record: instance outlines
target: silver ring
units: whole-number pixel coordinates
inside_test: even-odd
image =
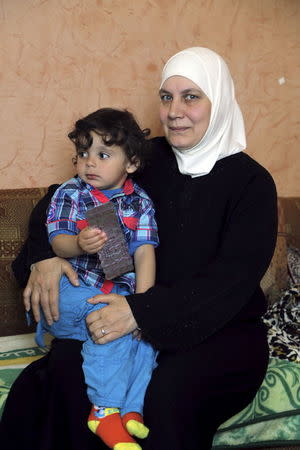
[[[105,329],[103,328],[101,328],[102,335],[104,336],[106,333]]]

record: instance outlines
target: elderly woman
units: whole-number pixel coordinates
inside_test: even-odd
[[[155,203],[161,244],[157,251],[157,284],[145,293],[123,296],[113,294],[93,297],[91,303],[104,302],[109,305],[90,314],[87,321],[93,339],[100,345],[140,328],[144,339],[160,350],[158,362],[146,394],[144,409],[145,422],[150,429],[149,437],[141,444],[144,450],[210,450],[214,434],[221,423],[247,405],[253,398],[263,379],[268,361],[266,331],[261,319],[266,307],[265,299],[259,284],[274,252],[277,225],[276,190],[271,176],[265,169],[243,152],[246,146],[243,118],[235,97],[233,82],[227,66],[221,57],[209,49],[196,47],[177,52],[164,66],[159,93],[161,101],[160,118],[166,136],[152,139],[152,159],[138,181],[144,187]],[[99,444],[84,426],[89,408],[81,369],[80,342],[71,340],[55,340],[49,354],[26,369],[14,385],[4,413],[3,424],[7,437],[17,424],[18,433],[8,439],[9,447],[36,450],[47,449],[90,450],[99,449]],[[36,262],[24,293],[27,310],[30,303],[37,319],[41,304],[50,322],[58,317],[57,298],[57,283],[62,273],[66,273],[75,283],[75,276],[67,262],[55,257],[40,261],[51,256],[41,224],[54,187],[33,214],[32,227],[37,234],[29,236],[27,266]],[[16,261],[15,274],[22,272]]]

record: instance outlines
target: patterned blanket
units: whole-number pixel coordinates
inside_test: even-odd
[[[300,363],[300,285],[297,285],[283,293],[283,294],[279,301],[270,306],[267,312],[263,317],[264,321],[268,328],[268,337],[270,352],[270,356],[295,362]]]
[[[4,337],[0,337],[0,418],[2,413],[3,407],[11,386],[16,378],[27,365],[43,356],[47,352],[49,347],[41,348],[37,347],[34,338],[34,334],[23,334],[21,335]]]
[[[270,306],[263,319],[268,328],[268,338],[270,350],[270,361],[265,379],[252,403],[239,413],[221,425],[215,437],[213,449],[218,450],[251,447],[256,448],[269,446],[294,445],[300,448],[300,341],[299,319],[300,315],[300,286],[297,285],[283,293],[279,301]]]

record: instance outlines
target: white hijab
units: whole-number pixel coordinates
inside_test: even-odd
[[[177,75],[188,78],[201,88],[211,102],[211,114],[209,126],[204,136],[192,149],[179,149],[172,147],[177,160],[179,171],[184,174],[196,177],[208,174],[218,160],[246,149],[246,141],[243,117],[236,100],[233,82],[227,65],[219,55],[209,49],[201,47],[193,47],[184,50],[171,57],[165,65],[162,74],[161,88],[167,78]]]

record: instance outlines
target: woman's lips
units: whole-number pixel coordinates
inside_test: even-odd
[[[178,133],[188,130],[188,127],[173,127],[170,126],[168,127],[170,131],[175,132],[180,132]]]

